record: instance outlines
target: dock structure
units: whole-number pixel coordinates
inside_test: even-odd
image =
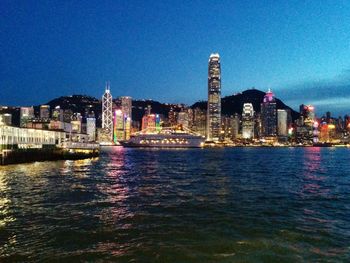
[[[62,131],[49,130],[26,128],[22,128],[4,125],[0,125],[0,165],[28,162],[49,160],[72,159],[80,159],[98,156],[99,154],[99,145],[94,142],[88,142],[89,138],[87,134],[79,133],[70,133]]]

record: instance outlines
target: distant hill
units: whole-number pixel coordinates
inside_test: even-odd
[[[74,95],[70,96],[63,96],[52,100],[47,103],[52,108],[56,108],[54,107],[59,106],[63,109],[70,109],[74,112],[79,112],[84,113],[85,109],[87,108],[96,109],[93,111],[97,111],[100,112],[102,107],[101,105],[101,101],[93,97],[84,95]]]
[[[101,101],[94,97],[89,96],[85,95],[73,95],[69,96],[63,96],[53,99],[45,104],[50,106],[51,110],[57,106],[61,106],[59,107],[64,110],[70,109],[74,113],[79,113],[85,117],[87,111],[88,113],[93,111],[95,114],[97,125],[99,127],[101,126],[102,118],[102,108]],[[36,106],[35,109],[36,114],[39,114],[39,107],[41,106]]]
[[[260,113],[261,109],[261,103],[263,100],[265,92],[255,89],[249,89],[237,94],[225,97],[221,99],[222,113],[224,115],[231,115],[235,113],[242,114],[243,104],[246,103],[252,103],[253,105],[254,111]],[[291,109],[292,119],[295,120],[299,117],[299,113],[295,111],[285,104],[280,100],[276,98],[277,109]],[[207,101],[200,101],[192,105],[191,108],[195,108],[198,107],[204,110],[207,108]]]
[[[133,120],[140,121],[141,121],[142,117],[143,116],[148,105],[152,106],[151,107],[151,112],[164,115],[166,117],[168,117],[168,113],[172,107],[175,112],[180,112],[182,105],[178,104],[174,104],[162,103],[157,101],[149,100],[133,100],[132,103],[133,108],[132,110]]]
[[[85,116],[85,112],[89,112],[94,111],[97,121],[97,126],[101,127],[102,109],[101,100],[94,97],[83,95],[73,95],[71,96],[63,96],[52,100],[46,103],[52,109],[59,105],[63,109],[69,109],[74,112],[78,112]],[[252,103],[255,111],[260,113],[260,105],[266,92],[255,89],[250,89],[244,91],[241,93],[222,98],[222,115],[231,115],[235,113],[242,114],[243,103]],[[133,120],[137,121],[141,121],[143,115],[148,105],[151,105],[152,113],[163,114],[166,118],[171,108],[178,113],[184,105],[163,103],[152,100],[133,100],[132,103],[133,111],[132,109]],[[299,117],[299,113],[293,110],[278,99],[276,99],[277,105],[277,109],[289,109],[291,110],[293,121]],[[195,108],[198,107],[204,110],[207,108],[207,101],[200,101],[192,105],[191,108]],[[118,105],[118,99],[113,99],[114,103]],[[39,106],[34,107],[37,113],[39,110]]]
[[[102,119],[102,107],[101,100],[94,97],[83,95],[74,95],[70,96],[63,96],[54,99],[46,103],[52,109],[59,105],[63,110],[69,109],[74,112],[78,112],[85,116],[85,111],[94,111],[97,121],[97,126],[100,127]],[[167,117],[169,111],[171,107],[176,111],[180,111],[182,105],[162,103],[157,101],[149,100],[133,100],[132,103],[132,119],[136,121],[141,121],[142,117],[143,116],[148,105],[152,106],[151,107],[151,112],[154,113],[162,114]],[[113,99],[114,104],[119,105],[118,99]],[[39,106],[35,106],[35,111],[39,114]]]

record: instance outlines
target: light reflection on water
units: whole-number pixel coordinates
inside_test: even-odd
[[[47,162],[0,167],[0,258],[15,261],[57,260],[68,261],[169,262],[223,262],[242,261],[271,262],[319,261],[325,258],[336,261],[345,261],[349,259],[350,228],[348,220],[350,213],[350,175],[347,171],[350,158],[350,151],[346,149],[292,148],[275,149],[262,148],[152,150],[111,147],[105,149],[99,158],[76,161]]]

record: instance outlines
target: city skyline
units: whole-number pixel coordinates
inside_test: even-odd
[[[102,3],[97,5],[91,2],[85,4],[32,2],[20,3],[3,1],[1,11],[0,24],[4,30],[0,33],[2,48],[0,70],[1,105],[36,105],[62,95],[85,94],[97,97],[106,80],[110,81],[115,96],[128,96],[141,99],[152,99],[164,102],[189,104],[206,99],[207,79],[206,61],[209,53],[220,52],[222,67],[222,97],[254,87],[264,91],[270,88],[284,101],[295,110],[301,103],[314,105],[318,116],[329,110],[336,115],[347,114],[350,100],[347,91],[349,87],[349,67],[350,54],[346,45],[350,37],[350,28],[346,20],[350,4],[344,1],[334,2],[330,1],[305,3],[299,0],[294,4],[251,1],[247,3],[241,1],[214,3],[181,3],[175,7],[169,2]],[[185,93],[190,88],[192,93]]]

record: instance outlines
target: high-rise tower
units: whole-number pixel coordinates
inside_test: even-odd
[[[110,91],[110,87],[108,83],[106,85],[105,92],[102,97],[102,128],[105,130],[106,134],[111,141],[113,137],[113,121],[112,102],[112,96]]]
[[[121,109],[124,115],[126,115],[128,117],[132,118],[132,98],[128,96],[122,96],[121,98],[120,96],[121,105]]]
[[[211,140],[218,141],[220,133],[221,125],[221,74],[220,57],[218,53],[210,55],[208,66],[208,94],[207,117],[207,140]]]
[[[244,103],[242,113],[242,137],[245,139],[253,139],[254,137],[254,111],[252,103]]]
[[[262,131],[262,135],[265,137],[273,137],[277,135],[277,118],[276,101],[274,95],[270,89],[269,89],[267,93],[265,95],[262,103],[261,104],[261,113]]]

